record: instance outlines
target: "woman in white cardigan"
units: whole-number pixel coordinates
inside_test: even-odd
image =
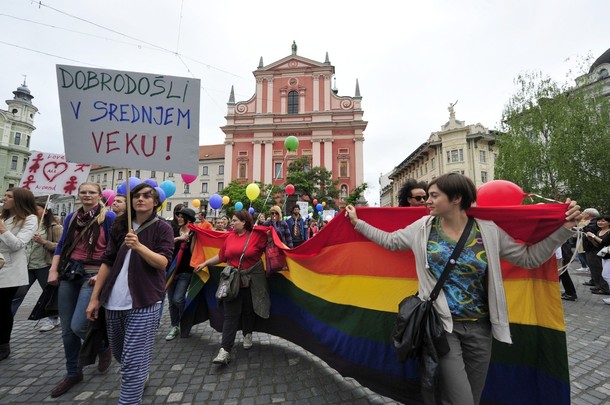
[[[450,351],[439,360],[440,390],[443,404],[458,404],[469,405],[478,404],[484,387],[491,354],[492,336],[502,342],[511,343],[507,307],[500,265],[500,257],[523,268],[537,267],[549,259],[563,242],[571,236],[571,230],[580,214],[579,207],[568,199],[569,204],[564,225],[542,241],[530,246],[518,243],[493,222],[476,219],[455,267],[450,274],[434,304],[446,330]],[[458,173],[449,173],[432,180],[428,186],[427,204],[431,213],[403,229],[392,232],[382,231],[358,219],[355,208],[351,206],[346,206],[346,213],[356,230],[372,241],[390,250],[413,250],[418,280],[419,297],[424,300],[429,297],[468,221],[467,209],[476,201],[476,187],[470,179]],[[435,402],[429,396],[434,394],[423,392],[424,397],[427,401]]]
[[[26,249],[26,245],[33,238],[38,226],[36,212],[36,201],[31,191],[21,188],[10,188],[4,196],[2,212],[0,218],[0,253],[4,256],[5,264],[0,270],[0,361],[7,358],[10,353],[10,338],[13,326],[13,316],[11,306],[12,300],[19,286],[28,285],[28,267]]]

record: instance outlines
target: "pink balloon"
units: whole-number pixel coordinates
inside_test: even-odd
[[[285,191],[287,195],[291,195],[295,192],[295,188],[294,185],[290,184],[289,184],[285,187]]]
[[[113,202],[116,195],[116,193],[114,190],[110,189],[106,189],[102,191],[102,195],[106,200],[106,206],[111,206]]]
[[[186,184],[189,184],[193,182],[197,179],[198,176],[197,175],[181,174],[181,176],[183,180]]]
[[[487,206],[487,207],[508,206],[521,205],[523,198],[529,194],[523,192],[523,190],[517,185],[509,181],[503,180],[493,180],[482,185],[477,191],[477,205],[482,207]]]

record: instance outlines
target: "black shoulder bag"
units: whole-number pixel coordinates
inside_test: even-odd
[[[420,299],[417,294],[407,297],[401,301],[394,329],[391,337],[400,362],[404,362],[410,358],[420,357],[424,342],[424,337],[429,334],[439,357],[449,353],[449,348],[442,322],[433,305],[444,283],[455,265],[457,259],[461,253],[473,226],[474,219],[468,216],[468,221],[460,238],[439,279],[427,300]]]

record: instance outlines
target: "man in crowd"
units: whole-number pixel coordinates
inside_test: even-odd
[[[295,205],[292,210],[292,214],[288,220],[286,221],[290,229],[291,233],[293,246],[295,248],[301,244],[308,239],[308,234],[306,225],[304,219],[301,217],[299,205]]]

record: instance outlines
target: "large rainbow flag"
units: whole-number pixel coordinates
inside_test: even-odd
[[[391,252],[374,244],[355,231],[347,219],[340,213],[312,239],[295,249],[285,249],[289,270],[274,274],[268,278],[272,300],[271,317],[267,320],[257,319],[256,330],[284,338],[315,354],[344,376],[352,377],[371,390],[404,403],[420,403],[415,361],[399,364],[390,340],[399,301],[418,290],[413,256],[410,251]],[[526,270],[506,262],[502,262],[513,344],[507,345],[494,340],[492,358],[482,402],[488,404],[570,404],[570,390],[566,341],[562,304],[559,292],[556,262],[553,255],[541,268]],[[494,208],[475,207],[468,212],[474,217],[493,220],[514,238],[528,244],[537,242],[558,228],[564,221],[566,204],[547,204],[543,205]],[[188,332],[193,324],[209,320],[212,327],[221,332],[222,312],[214,297],[222,266],[216,266],[194,277],[188,292],[187,307],[183,321],[184,334]],[[359,217],[377,227],[389,231],[402,228],[426,214],[424,208],[358,208]],[[194,228],[198,236],[191,264],[196,265],[217,253],[227,234]],[[276,244],[280,244],[278,236],[274,235]]]

